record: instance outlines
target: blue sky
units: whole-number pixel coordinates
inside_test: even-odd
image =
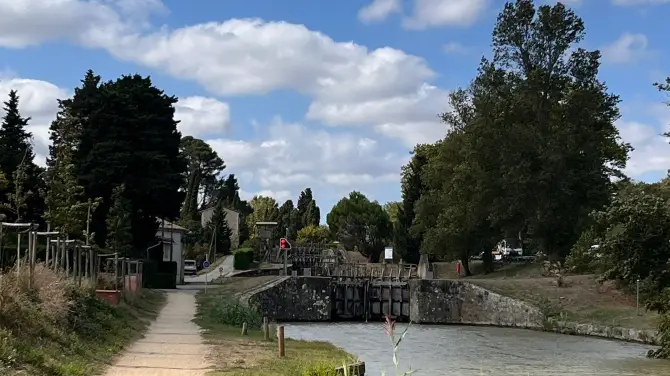
[[[355,189],[381,202],[399,199],[399,167],[409,159],[409,150],[418,142],[433,142],[446,131],[436,116],[447,109],[447,92],[472,80],[481,55],[488,55],[492,29],[503,0],[407,0],[293,1],[243,0],[189,2],[178,0],[0,0],[0,94],[18,88],[24,113],[33,118],[31,126],[39,163],[43,163],[48,139],[48,125],[56,113],[56,98],[68,97],[88,68],[110,80],[127,73],[151,75],[156,85],[181,99],[176,111],[182,132],[207,140],[227,163],[226,173],[236,173],[246,198],[258,193],[295,201],[300,190],[311,186],[324,216],[338,199]],[[651,86],[670,74],[667,17],[670,13],[670,0],[567,0],[585,21],[588,33],[582,46],[603,51],[601,76],[622,99],[622,119],[617,123],[623,139],[635,146],[627,173],[640,180],[658,180],[670,166],[670,146],[658,135],[670,127],[670,112],[663,102],[666,98]]]

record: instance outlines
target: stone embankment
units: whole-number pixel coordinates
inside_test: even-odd
[[[458,280],[425,280],[418,279],[409,281],[410,305],[410,321],[420,324],[444,324],[481,325],[541,330],[565,334],[591,336],[656,345],[658,341],[657,332],[652,330],[640,330],[593,324],[580,324],[553,318],[547,318],[537,306],[509,297],[501,295],[471,283]],[[333,298],[330,277],[279,277],[240,296],[244,303],[256,306],[262,314],[278,321],[331,321]]]

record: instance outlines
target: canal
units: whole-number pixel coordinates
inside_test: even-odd
[[[517,329],[484,327],[414,325],[409,330],[399,349],[400,374],[410,367],[418,370],[414,375],[439,376],[518,375],[539,376],[585,376],[589,375],[616,376],[670,376],[670,362],[645,359],[646,352],[653,347],[636,344],[586,337],[571,336]],[[366,363],[366,376],[379,376],[384,369],[387,375],[394,375],[391,344],[380,323],[353,323],[303,324],[286,325],[286,334],[289,338],[328,341],[356,355]],[[398,324],[397,331],[403,331],[404,325]]]

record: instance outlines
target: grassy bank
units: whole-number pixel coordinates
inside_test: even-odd
[[[27,271],[19,278],[13,273],[1,275],[0,296],[0,375],[29,375],[86,376],[98,374],[124,346],[139,338],[165,302],[164,294],[147,290],[136,296],[124,298],[119,306],[113,307],[97,299],[92,288],[78,286],[64,276],[37,265],[33,285],[28,289]]]
[[[561,288],[557,285],[556,278],[543,276],[543,267],[539,264],[514,264],[499,266],[494,273],[484,274],[480,262],[476,261],[471,264],[471,270],[474,275],[463,279],[498,293],[531,303],[537,306],[548,316],[576,323],[593,324],[638,329],[657,329],[658,314],[654,312],[647,312],[641,303],[640,315],[637,314],[636,296],[616,288],[611,282],[599,283],[595,275],[565,275]],[[438,263],[436,269],[438,278],[457,278],[455,263]]]
[[[269,276],[267,277],[248,277],[230,278],[220,287],[199,293],[197,297],[198,307],[197,324],[206,330],[205,339],[214,346],[214,361],[218,370],[210,375],[224,376],[252,375],[263,376],[321,376],[332,375],[334,368],[342,365],[344,361],[353,360],[351,355],[327,342],[286,340],[286,358],[277,357],[277,346],[273,328],[271,328],[271,342],[264,341],[261,329],[262,317],[256,312],[242,305],[235,299],[234,295],[246,291],[277,277]],[[249,328],[249,335],[242,337],[241,330],[243,321],[247,323]]]

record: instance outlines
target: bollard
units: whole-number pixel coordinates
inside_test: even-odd
[[[282,325],[277,327],[278,346],[279,356],[280,357],[285,357],[285,343],[284,330],[284,326]]]
[[[263,328],[265,342],[270,340],[269,328],[269,324],[268,319],[269,318],[265,317],[263,319]]]
[[[248,334],[247,324],[245,321],[242,326],[242,335],[245,336]]]

